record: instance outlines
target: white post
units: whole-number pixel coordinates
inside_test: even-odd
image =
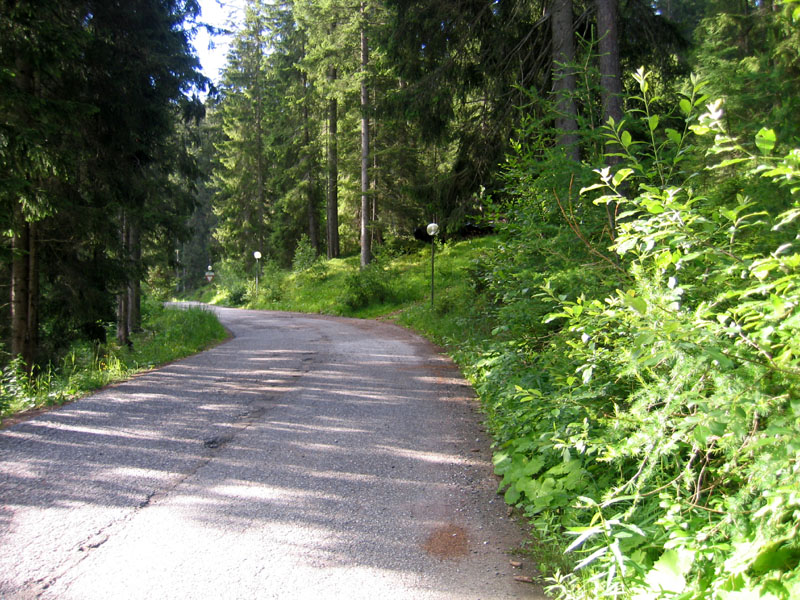
[[[431,235],[431,307],[433,310],[434,304],[434,266],[435,244],[435,237],[439,230],[438,224],[434,223],[430,223],[427,227],[427,232],[430,237]]]

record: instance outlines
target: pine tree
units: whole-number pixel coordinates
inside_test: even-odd
[[[555,123],[556,129],[560,132],[557,144],[564,148],[567,156],[577,163],[580,159],[580,150],[577,133],[577,108],[575,103],[576,79],[573,69],[576,53],[573,20],[573,0],[552,0],[550,12],[551,31],[553,92],[555,96],[556,112]]]
[[[215,235],[227,254],[246,256],[257,250],[266,256],[267,235],[265,217],[267,211],[265,183],[270,162],[266,154],[269,150],[265,144],[265,118],[267,99],[267,90],[265,66],[268,33],[263,4],[259,2],[249,2],[246,9],[243,29],[236,36],[221,83],[222,97],[216,109],[222,132],[223,139],[217,145],[220,166],[215,173],[215,181],[218,192],[215,204],[215,212],[218,218],[218,227]]]
[[[12,291],[11,350],[30,367],[39,354],[39,321],[48,320],[50,349],[80,332],[96,334],[97,322],[113,316],[113,293],[137,296],[138,234],[129,230],[123,236],[121,216],[138,214],[147,203],[153,164],[159,162],[159,172],[173,168],[178,155],[165,162],[159,151],[174,122],[177,106],[188,103],[184,93],[201,82],[182,22],[200,10],[194,0],[154,3],[141,1],[124,4],[99,0],[95,2],[18,2],[2,4],[0,47],[0,76],[13,92],[0,98],[4,120],[0,134],[0,160],[12,176],[0,186],[0,200],[13,217],[11,246],[15,249],[11,277]]]

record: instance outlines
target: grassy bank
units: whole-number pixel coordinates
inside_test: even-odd
[[[126,379],[136,374],[197,352],[225,338],[226,333],[214,315],[208,311],[196,308],[185,310],[165,308],[158,303],[150,302],[144,305],[142,331],[133,335],[133,347],[121,347],[113,342],[98,345],[84,342],[73,344],[58,363],[35,368],[32,375],[28,375],[18,362],[13,361],[4,368],[0,377],[0,419],[4,420],[26,411],[56,406],[85,395],[106,385]]]
[[[494,443],[495,468],[505,500],[528,519],[532,532],[530,550],[549,590],[559,599],[628,598],[770,598],[786,600],[800,595],[798,469],[800,417],[793,335],[786,334],[775,346],[784,354],[761,356],[727,324],[733,317],[713,312],[702,300],[717,290],[760,283],[769,273],[759,271],[748,280],[740,271],[725,270],[712,243],[683,260],[703,261],[700,275],[715,267],[720,274],[709,287],[698,274],[678,288],[675,280],[643,271],[649,257],[628,263],[600,260],[564,227],[541,227],[524,235],[485,238],[444,245],[436,251],[435,303],[430,303],[430,248],[380,260],[361,270],[356,257],[320,263],[292,272],[266,269],[256,294],[254,282],[234,281],[239,291],[221,287],[203,293],[220,301],[235,295],[248,307],[389,319],[414,329],[448,349],[478,393]],[[786,307],[778,293],[762,298],[746,287],[742,306],[716,305],[738,318],[767,320]],[[631,237],[650,227],[678,227],[691,222],[688,208],[686,217],[672,221],[643,220]],[[796,320],[772,319],[787,331],[795,332]],[[793,266],[787,263],[779,283],[784,284]],[[778,327],[772,324],[758,339],[766,339]],[[795,299],[795,287],[781,294]]]

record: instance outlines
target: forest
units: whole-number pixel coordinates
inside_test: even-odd
[[[448,347],[479,396],[494,445],[494,462],[504,500],[530,525],[532,555],[549,593],[558,598],[792,599],[800,597],[800,249],[798,241],[800,150],[800,0],[247,0],[219,83],[203,77],[192,39],[205,24],[197,0],[3,0],[0,16],[0,294],[0,410],[24,378],[32,382],[85,347],[97,353],[134,346],[149,306],[207,287],[207,274],[224,303],[266,308],[286,305],[289,272],[321,294],[334,266],[353,258],[345,288],[350,309],[385,300],[391,286],[404,286],[391,262],[479,239],[469,261],[452,274],[461,286],[432,306],[418,300],[400,317]],[[434,241],[424,230],[433,221],[441,227]]]

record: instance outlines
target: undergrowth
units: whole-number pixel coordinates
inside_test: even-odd
[[[677,108],[684,127],[677,128],[675,114],[660,118],[651,112],[653,101],[646,72],[639,71],[638,119],[608,125],[607,135],[619,150],[618,167],[596,169],[596,182],[581,189],[581,199],[619,207],[619,231],[608,256],[594,249],[595,260],[582,269],[605,273],[605,283],[591,282],[591,276],[564,269],[542,281],[522,267],[502,272],[508,261],[499,261],[481,279],[508,292],[498,315],[521,312],[544,317],[526,333],[513,319],[502,319],[498,329],[513,328],[466,368],[480,394],[498,445],[494,460],[506,501],[520,509],[529,519],[542,546],[565,549],[563,557],[541,558],[550,593],[564,599],[593,598],[775,598],[800,598],[800,524],[800,341],[800,261],[796,233],[799,150],[776,154],[776,133],[764,127],[749,145],[730,136],[723,125],[723,105],[704,96],[702,82],[695,80]],[[513,236],[509,243],[512,256],[531,251],[552,264],[553,255],[529,242],[530,236]],[[734,176],[745,182],[748,193],[723,194],[731,188],[714,184]]]
[[[95,344],[88,342],[77,343],[70,348],[58,363],[34,368],[31,374],[26,372],[19,360],[14,360],[5,366],[0,377],[0,419],[28,410],[63,404],[111,383],[128,378],[134,374],[194,353],[225,338],[226,333],[212,312],[198,308],[180,309],[166,308],[157,303],[147,301],[144,305],[142,331],[133,335],[131,348],[121,347],[115,343]]]
[[[619,162],[613,167],[580,166],[580,192],[567,180],[553,189],[518,184],[511,201],[499,207],[501,235],[439,247],[436,254],[436,301],[430,305],[430,249],[382,260],[361,271],[356,257],[329,261],[324,272],[281,274],[280,300],[254,299],[253,306],[367,317],[387,315],[446,346],[476,388],[495,442],[494,464],[504,499],[528,519],[532,532],[531,552],[550,594],[564,600],[604,598],[637,599],[789,600],[800,597],[800,321],[800,252],[797,234],[800,150],[779,150],[774,131],[764,126],[752,141],[741,142],[724,129],[724,105],[704,95],[704,83],[694,78],[672,114],[656,115],[648,75],[642,70],[634,75],[641,93],[631,101],[633,116],[623,123],[610,122],[604,131]],[[509,163],[509,178],[525,183],[518,170],[545,171],[562,156],[529,153]],[[617,212],[617,235],[609,237],[606,207]]]

